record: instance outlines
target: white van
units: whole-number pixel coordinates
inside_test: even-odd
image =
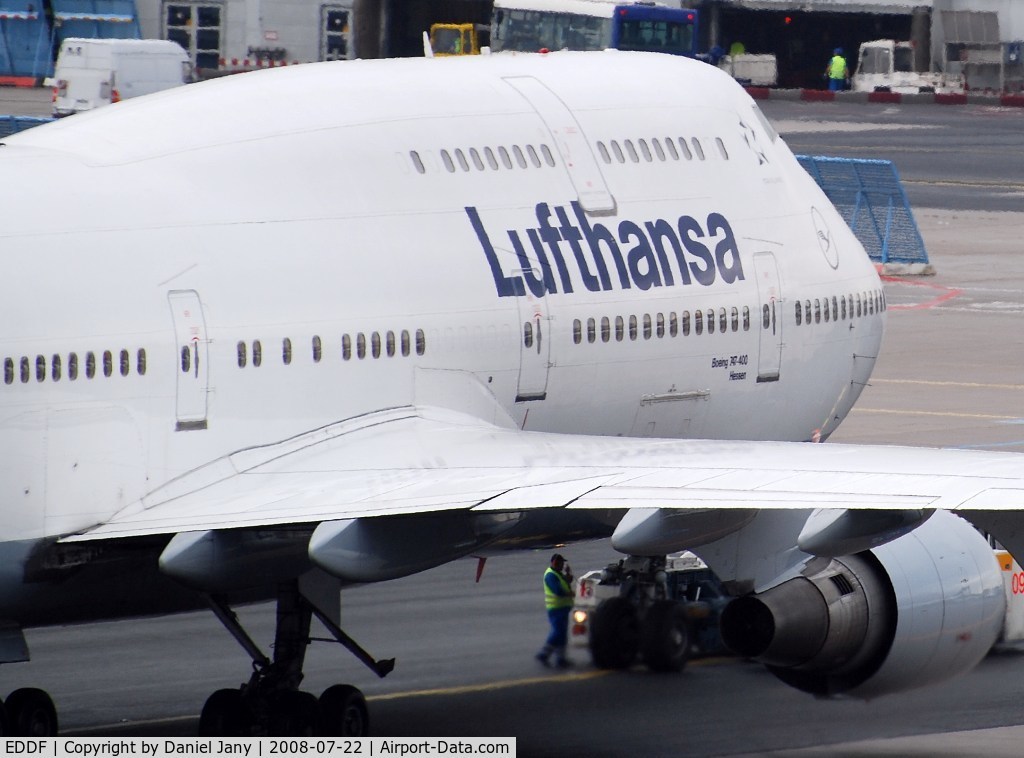
[[[859,48],[858,65],[852,79],[852,90],[862,92],[888,92],[904,94],[925,93],[960,93],[965,91],[963,76],[954,76],[932,71],[919,71],[915,69],[915,48],[912,42],[883,39],[861,43]]]
[[[188,55],[176,42],[164,40],[103,39],[68,38],[62,43],[54,74],[53,101],[53,116],[58,117],[93,109],[100,106],[178,86],[191,80],[192,68]]]

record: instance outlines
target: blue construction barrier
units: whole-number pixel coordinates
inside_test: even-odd
[[[871,258],[882,263],[929,263],[927,253],[896,168],[892,161],[797,155],[797,159],[823,190],[863,245]]]
[[[135,0],[50,0],[50,18],[41,10],[44,6],[42,0],[0,0],[0,76],[42,78],[53,75],[53,67],[62,41],[68,37],[141,39],[141,32]]]
[[[65,38],[120,39],[141,39],[141,31],[137,15],[135,0],[52,0],[53,12],[55,22],[53,41],[53,47],[56,52]]]
[[[55,119],[43,117],[36,117],[5,115],[0,115],[0,138],[5,137],[20,131],[53,121]]]
[[[0,0],[0,75],[10,76],[43,77],[52,73],[52,63],[50,43],[50,33],[45,16],[40,10],[42,3],[31,0]]]

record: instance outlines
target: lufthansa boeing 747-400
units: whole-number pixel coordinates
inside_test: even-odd
[[[408,575],[469,554],[611,534],[616,549],[640,557],[694,549],[740,597],[721,623],[730,646],[765,662],[782,681],[811,693],[872,697],[938,681],[974,667],[994,641],[1006,610],[1001,576],[979,526],[1024,559],[1024,457],[1017,454],[823,444],[855,404],[880,348],[888,306],[875,269],[851,231],[745,92],[719,69],[679,57],[613,51],[313,64],[235,76],[139,98],[8,137],[0,148],[0,243],[6,274],[0,284],[0,513],[0,663],[27,660],[26,627],[209,607],[252,656],[255,671],[246,685],[213,693],[200,716],[202,734],[364,734],[369,718],[362,693],[342,683],[317,696],[299,689],[312,616],[381,677],[394,665],[365,651],[338,623],[342,587]],[[19,688],[4,700],[2,728],[12,734],[55,734],[57,711],[45,691]],[[674,617],[658,606],[618,612],[670,661],[679,638]],[[279,610],[272,656],[251,639],[233,611],[237,603],[276,598]]]

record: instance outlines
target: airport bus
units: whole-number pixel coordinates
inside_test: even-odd
[[[696,10],[651,3],[624,3],[614,0],[494,0],[491,30],[491,48],[493,52],[506,51],[537,52],[543,50],[599,50],[608,48],[660,52],[696,58],[698,14]]]

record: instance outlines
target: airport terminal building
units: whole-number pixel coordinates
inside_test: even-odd
[[[203,75],[312,61],[422,55],[422,32],[436,22],[467,22],[488,26],[492,8],[492,0],[0,0],[0,74],[48,75],[61,40],[70,36],[168,38],[182,45]],[[834,48],[842,46],[852,66],[860,43],[885,38],[915,42],[919,67],[964,73],[972,89],[1018,89],[1011,73],[1020,63],[1024,26],[1024,3],[1014,0],[681,0],[700,14],[700,44],[704,50],[739,42],[751,53],[774,53],[778,62],[779,86],[813,87],[820,83],[824,67]]]

